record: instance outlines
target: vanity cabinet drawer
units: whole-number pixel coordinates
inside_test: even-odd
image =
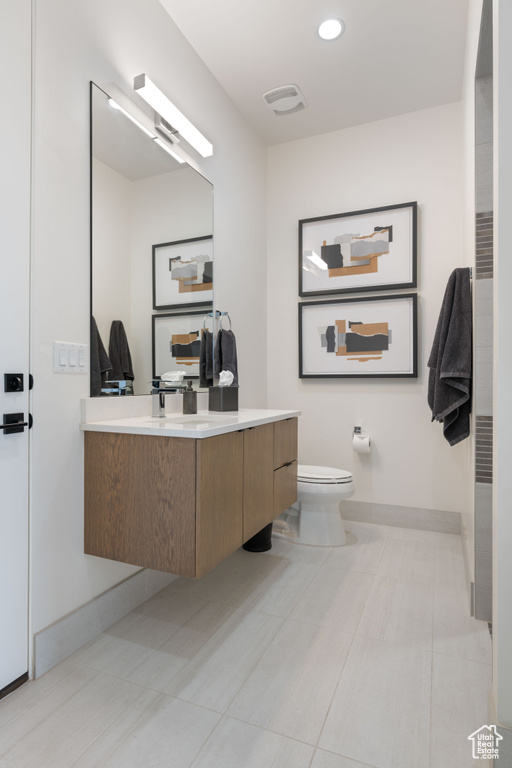
[[[274,469],[277,469],[288,463],[296,460],[298,456],[298,418],[291,418],[285,420],[274,422]]]
[[[297,501],[297,461],[294,461],[274,471],[274,507],[273,514],[274,518],[280,515],[294,503]]]
[[[245,542],[273,520],[273,486],[274,482],[273,461],[274,424],[266,424],[244,430],[243,434],[244,442],[244,464],[243,541]]]

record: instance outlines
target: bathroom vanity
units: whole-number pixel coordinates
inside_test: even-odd
[[[163,419],[143,415],[94,421],[82,418],[85,446],[85,553],[184,576],[199,578],[204,575],[295,502],[297,497],[297,411],[241,410],[222,414],[205,411],[194,415],[169,414]]]

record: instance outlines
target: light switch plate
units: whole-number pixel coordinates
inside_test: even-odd
[[[76,373],[89,374],[89,363],[88,344],[54,341],[53,348],[54,373]]]

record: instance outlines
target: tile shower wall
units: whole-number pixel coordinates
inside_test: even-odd
[[[476,133],[476,249],[474,291],[475,298],[474,307],[475,361],[474,369],[475,459],[475,574],[474,613],[476,618],[488,621],[492,621],[492,498],[493,368],[493,189],[492,160],[493,152],[492,129],[492,74],[475,79]]]

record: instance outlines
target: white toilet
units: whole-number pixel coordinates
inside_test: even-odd
[[[352,474],[344,470],[330,467],[298,465],[298,501],[274,521],[273,530],[274,536],[303,544],[322,546],[339,546],[346,543],[346,535],[339,506],[341,501],[349,498],[353,495],[355,488]]]

